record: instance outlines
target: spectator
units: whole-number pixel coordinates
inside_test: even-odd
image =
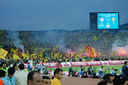
[[[4,85],[3,80],[0,79],[0,85]]]
[[[2,62],[0,60],[0,70],[2,67]]]
[[[29,62],[28,64],[27,68],[28,66],[28,71],[31,71],[32,69],[32,68]]]
[[[104,75],[104,67],[102,65],[98,72],[100,78],[102,78]]]
[[[92,66],[89,66],[88,71],[87,69],[89,77],[91,77],[93,72],[93,70]]]
[[[114,79],[114,75],[110,74],[105,74],[103,77],[104,80],[108,80],[113,81]]]
[[[121,85],[128,85],[128,78],[124,77],[119,81],[121,81]]]
[[[60,80],[62,79],[63,71],[62,69],[58,68],[56,69],[55,69],[54,73],[54,77],[52,78],[51,85],[61,85],[61,81]]]
[[[40,71],[42,66],[40,63],[37,63],[35,67],[37,68],[34,70],[39,71]]]
[[[42,77],[40,72],[38,71],[32,71],[28,73],[27,80],[27,85],[43,85],[42,81]]]
[[[113,85],[113,82],[108,80],[104,80],[100,81],[97,85]]]
[[[7,74],[8,68],[6,62],[2,62],[1,64],[1,68],[0,69],[4,70]]]
[[[84,72],[83,68],[84,67],[80,66],[80,71],[79,75],[81,78]]]
[[[115,75],[116,75],[116,72],[114,68],[112,68],[110,72],[110,74]]]
[[[14,71],[18,71],[18,64],[16,62],[13,66],[13,68],[16,70]]]
[[[6,72],[0,69],[0,78],[1,78],[5,77],[6,73]]]
[[[74,72],[71,66],[69,69],[69,76],[73,76]]]
[[[127,66],[128,62],[126,61],[125,61],[123,66],[122,69],[122,75],[125,76],[128,74],[128,73],[127,70],[128,72],[128,67]]]
[[[17,67],[19,67],[19,71],[18,71],[13,75],[16,77],[16,81],[17,85],[27,85],[27,78],[28,72],[25,72],[24,69],[24,67],[25,69],[24,64],[21,64]]]
[[[124,85],[128,85],[128,67],[127,67],[124,72],[125,72],[125,75],[120,78],[121,84]]]
[[[41,70],[41,71],[39,72],[44,73],[46,68],[45,67],[42,63]]]
[[[42,76],[43,80],[43,85],[51,85],[51,81],[50,77],[46,76]]]
[[[15,69],[12,67],[11,66],[8,70],[8,75],[7,75],[3,78],[1,79],[4,81],[4,85],[16,85],[16,78],[13,76],[15,72]]]
[[[5,71],[1,70],[0,71],[0,85],[3,85],[4,83],[2,79],[3,78],[5,77],[6,73]]]

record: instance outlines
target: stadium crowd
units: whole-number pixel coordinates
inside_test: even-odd
[[[26,65],[25,67],[24,62],[21,61],[13,62],[10,63],[10,62],[1,61],[0,64],[0,85],[61,85],[61,80],[63,76],[66,76],[61,68],[56,68],[53,73],[53,74],[50,73],[45,66],[37,63],[35,66],[31,67],[29,63],[27,67]],[[80,71],[78,72],[74,71],[74,68],[73,70],[71,66],[69,69],[68,74],[67,76],[69,77],[73,76],[72,77],[91,78],[99,78],[103,79],[96,85],[128,85],[128,66],[127,68],[128,62],[126,61],[125,61],[120,74],[118,74],[116,69],[113,68],[108,70],[105,69],[102,65],[96,74],[96,67],[90,66],[88,67],[87,71],[85,71],[83,66],[80,66]]]

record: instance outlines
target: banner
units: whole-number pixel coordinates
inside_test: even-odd
[[[87,64],[87,66],[98,66],[102,65],[100,61],[88,61]]]
[[[70,62],[63,62],[61,63],[62,67],[71,67],[72,66]]]
[[[100,61],[101,63],[101,65],[110,65],[109,61]]]
[[[68,62],[54,63],[40,63],[42,64],[47,68],[53,68],[66,67],[74,67],[87,66],[97,66],[108,65],[106,66],[111,65],[123,65],[124,61],[127,61],[125,60],[116,60],[112,61],[95,61],[81,62]]]
[[[46,66],[46,68],[58,68],[59,67],[58,63],[43,63],[44,66]]]
[[[87,63],[85,62],[71,62],[72,67],[76,67],[83,66],[87,66]]]
[[[112,65],[121,65],[123,63],[119,60],[114,60],[116,61],[109,61],[109,64]]]

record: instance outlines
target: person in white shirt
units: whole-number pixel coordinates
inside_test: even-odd
[[[19,85],[27,85],[27,78],[28,72],[25,72],[24,69],[25,68],[24,64],[21,64],[17,67],[19,67],[19,71],[17,71],[14,75],[16,78],[16,84]]]

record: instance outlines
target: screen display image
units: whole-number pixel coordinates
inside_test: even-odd
[[[119,29],[119,13],[97,13],[97,18],[98,22],[97,20],[98,24],[97,22],[98,28],[99,29]]]

